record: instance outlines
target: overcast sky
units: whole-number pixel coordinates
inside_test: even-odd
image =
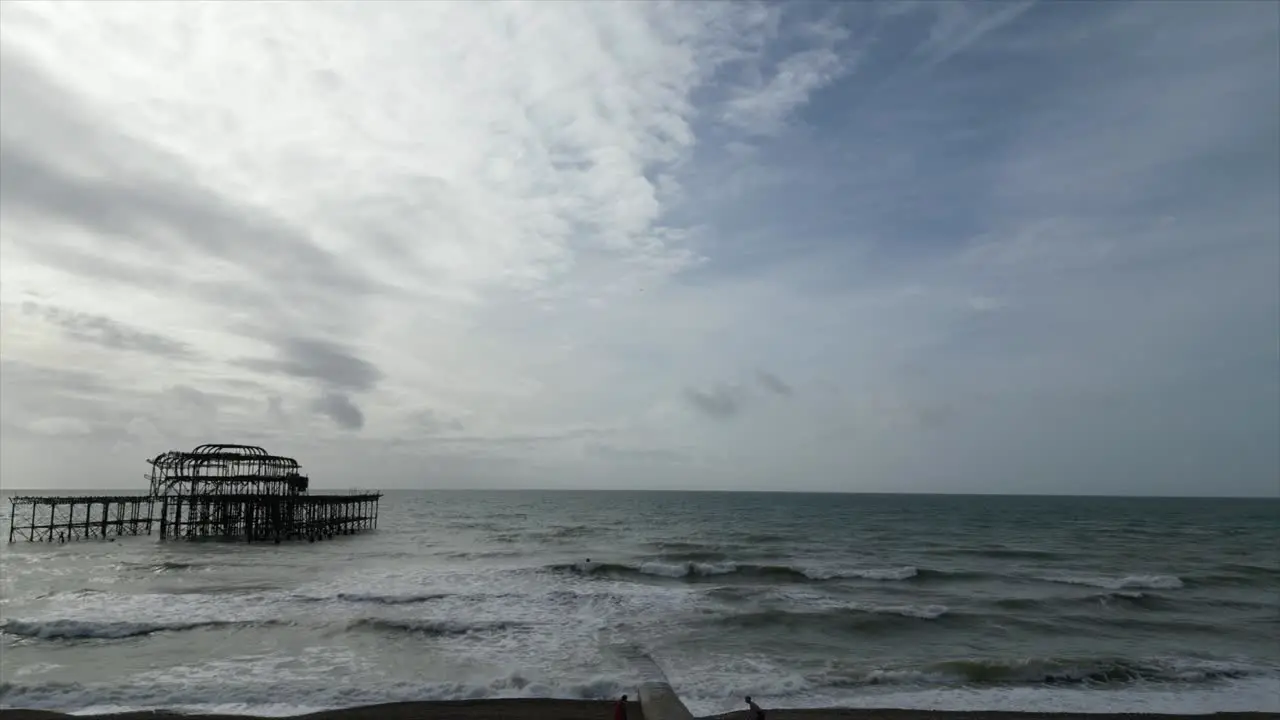
[[[247,442],[300,458],[319,487],[563,487],[1233,495],[1280,495],[1280,3],[774,4],[727,3],[3,3],[0,7],[0,382],[0,476],[5,487],[144,487],[145,457],[210,441]]]

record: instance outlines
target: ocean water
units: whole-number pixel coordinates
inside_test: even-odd
[[[391,492],[384,498],[378,532],[310,544],[161,543],[149,537],[59,545],[15,544],[3,548],[0,588],[0,705],[86,712],[159,707],[276,714],[383,701],[530,696],[607,698],[633,689],[657,665],[697,715],[738,708],[742,694],[756,695],[765,706],[843,706],[957,709],[1189,712],[1280,709],[1280,501],[615,492]]]

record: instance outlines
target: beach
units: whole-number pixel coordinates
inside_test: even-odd
[[[608,701],[529,699],[501,700],[486,700],[398,703],[324,711],[289,717],[310,720],[599,720],[612,718],[613,703]],[[1258,720],[1277,717],[1268,713],[1224,713],[1199,715],[1103,714],[976,712],[876,709],[767,709],[769,720],[1063,720],[1070,718],[1085,718],[1089,720]],[[198,714],[179,714],[150,711],[136,711],[92,716],[98,720],[259,720],[259,716]],[[47,711],[25,710],[0,710],[0,718],[7,720],[52,720],[76,716]],[[707,717],[717,720],[749,720],[744,710]],[[629,720],[643,720],[639,705],[631,702],[628,712]]]

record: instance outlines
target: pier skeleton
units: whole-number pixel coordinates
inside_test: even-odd
[[[161,539],[212,539],[279,542],[290,539],[317,540],[376,528],[381,492],[358,492],[342,495],[309,495],[309,481],[294,458],[272,455],[256,445],[205,444],[189,452],[169,451],[150,459],[150,494],[138,496],[18,496],[11,498],[9,543],[16,539],[50,542],[152,533],[156,525]]]

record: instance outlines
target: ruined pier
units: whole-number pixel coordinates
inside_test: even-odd
[[[19,496],[11,498],[9,543],[17,539],[35,542],[63,542],[75,540],[151,534],[153,499],[145,495],[132,496]]]
[[[313,541],[375,529],[381,492],[352,492],[348,494],[309,494],[309,480],[295,459],[268,454],[261,446],[205,444],[189,452],[170,451],[151,458],[150,491],[147,495],[111,496],[16,496],[11,498],[9,541],[54,542],[158,533],[160,539],[213,539],[252,542],[306,539]]]

